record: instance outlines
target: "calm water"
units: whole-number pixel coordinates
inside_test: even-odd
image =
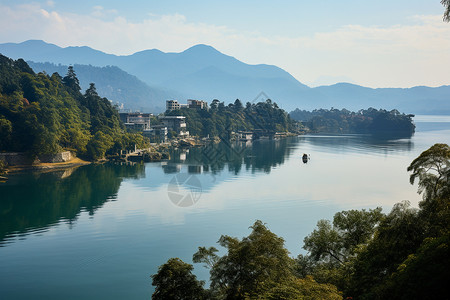
[[[250,144],[217,145],[213,147],[173,153],[173,159],[169,162],[130,166],[111,165],[87,166],[65,172],[13,174],[7,183],[0,184],[0,299],[149,299],[153,290],[149,276],[170,257],[179,257],[189,263],[198,246],[217,246],[216,242],[222,233],[242,238],[249,233],[248,227],[257,219],[264,221],[273,232],[285,238],[286,245],[293,256],[304,252],[301,248],[303,238],[312,231],[318,219],[331,218],[338,211],[356,208],[373,208],[381,205],[386,213],[396,201],[409,200],[415,207],[420,199],[415,187],[409,184],[406,168],[413,159],[436,142],[450,143],[450,117],[417,116],[416,120],[417,132],[412,138],[384,138],[356,135],[334,136],[306,136],[276,141],[263,141]],[[195,272],[202,279],[207,279],[209,273],[200,265],[196,265]],[[305,165],[300,158],[303,153],[310,153],[311,160]]]

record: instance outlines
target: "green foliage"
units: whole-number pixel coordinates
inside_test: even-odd
[[[350,280],[349,294],[353,295],[363,295],[369,299],[377,298],[377,290],[389,277],[408,256],[416,251],[424,238],[424,227],[419,217],[418,210],[410,207],[408,202],[403,202],[395,205],[390,213],[383,219],[378,228],[373,239],[367,246],[362,249],[353,263],[353,273]]]
[[[226,254],[221,257],[217,256],[217,249],[213,247],[209,248],[199,247],[199,251],[193,255],[193,261],[197,263],[203,263],[210,269],[211,291],[214,299],[332,299],[342,299],[336,287],[330,284],[323,285],[316,282],[311,278],[298,278],[294,270],[294,261],[284,246],[284,240],[273,233],[260,221],[256,221],[251,227],[252,231],[249,236],[241,240],[225,235],[219,239],[219,244],[227,250]]]
[[[380,297],[384,299],[388,298],[401,299],[445,299],[449,294],[448,280],[450,261],[450,233],[448,233],[438,238],[428,238],[424,240],[417,252],[408,256],[399,266],[389,279],[377,291]]]
[[[410,176],[410,183],[413,184],[417,178],[419,181],[419,193],[424,192],[424,200],[446,195],[450,193],[450,147],[445,144],[435,144],[427,150],[421,153],[410,165],[407,170],[413,172]]]
[[[113,154],[122,149],[131,148],[129,144],[133,142],[141,146],[148,145],[148,141],[141,136],[131,135],[124,131],[116,108],[105,98],[101,98],[97,93],[93,83],[83,96],[80,92],[79,82],[72,67],[69,67],[67,75],[63,78],[56,73],[50,76],[42,73],[35,74],[23,60],[14,61],[4,56],[0,56],[0,151],[12,151],[27,152],[33,156],[58,153],[63,149],[69,149],[84,157],[91,159],[99,159],[108,154]]]
[[[202,296],[206,299],[322,299],[342,299],[341,294],[333,284],[321,284],[317,282],[309,275],[299,279],[294,270],[294,262],[284,245],[284,240],[270,231],[259,219],[251,226],[252,232],[241,240],[225,235],[221,236],[218,243],[226,249],[226,254],[221,257],[217,255],[218,250],[213,247],[207,248],[202,246],[193,256],[193,262],[202,263],[210,270],[210,277],[211,285],[209,290],[197,291],[198,283],[191,273],[192,266],[173,258],[159,268],[158,274],[152,276],[154,284],[157,288],[152,299],[180,299],[181,285],[190,282],[190,286],[196,288],[194,293],[200,300]],[[168,292],[161,297],[162,291]]]
[[[332,227],[330,220],[320,220],[317,225],[316,229],[304,239],[304,249],[309,251],[312,259],[318,262],[327,263],[336,266],[342,265],[347,261],[350,256],[354,254],[358,246],[366,243],[372,236],[377,226],[382,219],[381,207],[367,211],[365,209],[359,210],[352,210],[339,212],[335,214]]]
[[[192,109],[184,108],[177,110],[166,112],[166,115],[181,115],[186,116],[187,129],[191,135],[202,136],[221,136],[229,139],[231,132],[239,131],[260,130],[267,132],[284,132],[293,130],[293,123],[288,114],[269,99],[266,101],[248,105],[244,108],[239,99],[227,106],[222,102],[216,99],[212,101],[210,110],[202,109]]]
[[[321,260],[324,261],[336,264],[342,264],[345,259],[345,253],[343,253],[344,248],[343,247],[343,239],[340,235],[338,231],[332,227],[330,221],[326,220],[319,220],[317,224],[317,228],[308,236],[304,240],[304,244],[303,248],[309,251],[313,259],[317,261]]]
[[[159,299],[164,300],[169,299],[190,300],[188,299],[197,300],[204,299],[205,295],[203,288],[203,282],[198,281],[195,275],[192,274],[193,266],[184,262],[178,258],[171,258],[163,265],[159,267],[157,274],[151,276],[153,280],[152,283],[156,288],[151,298],[157,300]]]
[[[421,218],[426,222],[426,229],[429,236],[435,237],[450,231],[450,175],[450,147],[445,144],[435,144],[427,150],[420,154],[408,167],[408,171],[413,172],[410,176],[410,181],[412,185],[418,178],[419,193],[423,193],[423,201],[419,202]]]
[[[291,118],[295,120],[302,121],[312,132],[341,133],[394,133],[411,134],[415,131],[415,126],[412,121],[413,115],[408,115],[402,114],[396,110],[387,111],[382,109],[378,110],[373,108],[356,112],[351,112],[345,109],[340,110],[336,109],[326,110],[328,109],[322,109],[310,111],[300,110],[298,108],[290,113]]]
[[[223,247],[227,249],[227,254],[218,259],[211,269],[211,288],[228,298],[237,299],[242,299],[246,296],[252,298],[262,293],[272,286],[280,284],[284,282],[292,277],[291,267],[293,262],[284,246],[284,240],[268,230],[261,221],[257,221],[252,227],[252,231],[250,235],[240,240],[227,236],[221,236],[218,243]]]

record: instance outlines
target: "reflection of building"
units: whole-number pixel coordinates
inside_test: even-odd
[[[161,116],[159,118],[162,124],[163,125],[169,129],[167,130],[172,130],[176,132],[180,137],[185,137],[189,136],[189,132],[186,129],[186,117],[182,116]]]
[[[163,169],[164,173],[168,174],[179,173],[181,170],[181,164],[174,164],[168,163],[170,164],[164,163],[161,164],[161,165]]]
[[[202,167],[198,165],[189,165],[188,168],[188,173],[191,174],[200,174],[202,171]]]
[[[238,140],[243,141],[251,141],[253,138],[253,132],[249,131],[239,131],[238,130],[237,135]]]
[[[150,120],[153,114],[147,113],[133,112],[135,113],[120,113],[119,115],[121,120],[125,125],[127,129],[136,130],[141,131],[150,129]]]

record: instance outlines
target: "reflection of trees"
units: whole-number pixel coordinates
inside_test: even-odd
[[[101,165],[91,165],[78,168],[71,174],[61,172],[41,173],[28,173],[11,176],[8,182],[0,186],[0,243],[8,236],[22,234],[41,229],[45,229],[57,223],[61,220],[65,220],[69,223],[74,223],[81,211],[87,211],[91,215],[107,201],[114,200],[123,178],[136,178],[144,176],[144,165],[127,165],[103,164]]]
[[[300,139],[308,142],[313,145],[338,150],[342,149],[353,150],[357,152],[374,151],[372,152],[399,151],[412,151],[414,144],[410,139],[410,135],[406,136],[398,135],[357,135],[312,135],[302,136]]]
[[[212,144],[199,148],[192,148],[186,153],[181,150],[174,150],[171,154],[172,159],[169,163],[183,163],[189,165],[189,170],[194,170],[198,172],[195,166],[202,166],[203,170],[216,174],[225,169],[238,175],[244,165],[246,170],[254,172],[264,171],[263,172],[269,173],[271,168],[284,163],[286,155],[288,157],[291,151],[290,145],[294,142],[292,138],[284,139],[270,141],[255,141],[249,145],[239,142],[233,143],[223,142],[216,144]],[[178,158],[185,155],[185,161]],[[164,166],[165,169],[174,169]]]

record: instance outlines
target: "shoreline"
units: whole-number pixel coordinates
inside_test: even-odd
[[[7,174],[17,173],[25,171],[50,171],[78,167],[91,164],[92,162],[82,160],[78,158],[75,158],[67,162],[57,163],[41,163],[29,165],[23,165],[11,166],[7,167]]]

